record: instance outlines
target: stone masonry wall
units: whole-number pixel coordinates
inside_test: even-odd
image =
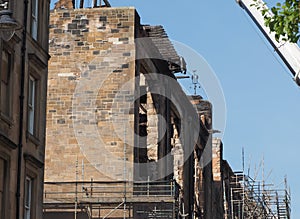
[[[221,165],[223,158],[223,146],[221,140],[217,138],[214,138],[212,144],[212,160],[213,176],[213,180],[216,181],[220,181],[222,180],[221,175]]]
[[[223,152],[223,144],[221,140],[217,138],[214,138],[212,142],[212,164],[213,184],[213,189],[212,187],[213,192],[212,199],[213,208],[212,215],[213,213],[213,218],[219,218],[223,216],[224,209],[223,208],[223,195],[224,197],[223,190],[223,183],[222,172]]]
[[[93,8],[95,9],[55,10],[51,12],[50,29],[50,52],[47,111],[47,128],[45,174],[45,182],[84,180],[124,180],[124,139],[126,139],[126,160],[132,163],[133,157],[132,147],[134,114],[133,116],[134,83],[125,83],[135,76],[135,50],[134,43],[135,31],[134,27],[138,18],[134,8]],[[132,167],[127,164],[127,179],[132,177]]]

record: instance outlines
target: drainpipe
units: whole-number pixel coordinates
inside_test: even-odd
[[[20,219],[20,201],[21,181],[21,176],[22,170],[21,172],[22,164],[22,151],[23,143],[22,145],[23,135],[23,130],[24,124],[23,126],[24,114],[24,107],[25,79],[25,75],[26,53],[26,40],[27,26],[28,4],[28,0],[24,0],[24,9],[23,26],[22,37],[21,58],[21,69],[20,94],[19,99],[20,103],[19,114],[20,112],[19,125],[19,134],[18,153],[17,174],[17,181],[16,202],[16,219]]]

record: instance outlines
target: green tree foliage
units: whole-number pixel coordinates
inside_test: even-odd
[[[258,0],[253,0],[257,3],[253,5],[257,6],[257,9],[261,10],[262,14],[264,17],[266,26],[268,26],[271,31],[275,33],[275,37],[278,42],[279,39],[296,43],[299,41],[300,35],[299,31],[300,17],[300,0],[286,0],[282,3],[278,3],[273,7],[269,9],[260,5]],[[271,11],[273,13],[269,13]]]

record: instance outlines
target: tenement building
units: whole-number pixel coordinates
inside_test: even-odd
[[[211,130],[212,126],[211,105],[197,96],[187,97],[177,81],[175,73],[185,73],[186,69],[185,59],[179,56],[162,26],[141,25],[138,13],[133,7],[112,8],[106,0],[102,6],[95,3],[93,8],[79,8],[75,10],[73,1],[59,1],[50,16],[50,52],[47,109],[47,127],[44,202],[44,218],[85,218],[193,218],[199,215],[210,217],[212,205],[207,201],[212,194],[211,187],[206,185],[212,184],[211,157]],[[205,165],[200,165],[202,155],[208,146]],[[194,200],[195,191],[200,196]],[[194,162],[198,162],[197,169]]]
[[[24,1],[11,0],[7,1],[3,0],[0,3],[0,74],[1,78],[0,89],[0,219],[42,219],[43,188],[44,170],[45,146],[46,99],[48,54],[48,44],[49,0],[42,0],[38,1],[34,0]]]

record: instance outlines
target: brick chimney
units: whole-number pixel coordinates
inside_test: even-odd
[[[55,4],[55,9],[73,9],[74,7],[74,5],[75,1],[73,0],[60,0],[56,3]]]

